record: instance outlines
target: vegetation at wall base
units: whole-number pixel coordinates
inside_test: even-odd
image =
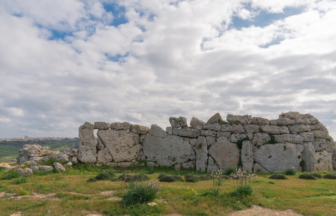
[[[229,176],[233,173],[236,172],[236,168],[230,167],[228,169],[227,168],[223,174]]]
[[[308,174],[300,174],[298,178],[301,179],[312,180],[316,180],[317,179],[314,175]]]
[[[322,175],[318,173],[311,173],[311,175],[317,178],[322,178]]]
[[[276,174],[272,175],[268,178],[271,179],[286,180],[288,179],[286,176],[279,174]]]
[[[285,175],[295,175],[296,173],[297,172],[293,169],[286,169],[284,172]]]
[[[323,176],[323,178],[328,179],[336,179],[336,174],[327,174]]]

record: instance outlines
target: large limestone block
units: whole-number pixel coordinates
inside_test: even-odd
[[[110,128],[113,130],[130,130],[131,124],[127,122],[121,122],[123,123],[119,122],[114,122],[116,123],[111,123]]]
[[[324,130],[325,128],[325,127],[322,123],[318,122],[318,123],[310,125],[309,126],[310,130]]]
[[[115,131],[117,130],[99,130],[97,134],[99,138],[108,149],[112,156],[115,162],[129,162],[138,157],[142,147],[139,143],[139,136],[140,135],[129,132],[130,131],[121,130]]]
[[[155,124],[154,124],[152,125],[151,126],[151,127],[149,131],[149,135],[150,134],[153,136],[164,138],[168,136],[166,135],[168,135],[166,131],[165,131],[159,126]]]
[[[187,119],[184,117],[170,117],[169,120],[170,123],[173,128],[188,128]]]
[[[325,139],[330,135],[326,132],[321,130],[314,130],[312,131],[314,135],[315,140],[316,139]]]
[[[302,158],[305,163],[303,167],[304,170],[310,172],[314,172],[315,170],[316,161],[315,158],[315,150],[313,144],[309,142],[305,142],[304,145],[303,143],[304,149],[302,153]]]
[[[207,136],[206,139],[208,146],[209,147],[214,143],[216,142],[216,138],[212,136]]]
[[[284,144],[283,142],[279,144],[273,144],[263,145],[259,148],[255,148],[254,156],[254,160],[269,171],[272,172],[279,172],[283,171],[288,168],[294,167],[296,171],[301,171],[300,163],[302,159],[303,146],[301,145],[292,144],[288,143]]]
[[[99,151],[98,152],[98,162],[103,163],[111,162],[113,160],[112,156],[109,151],[107,147],[105,147],[105,148]]]
[[[96,161],[96,140],[94,136],[94,125],[88,122],[85,123],[85,124],[79,127],[79,136],[80,140],[79,145],[79,151],[78,158],[81,162],[86,163],[95,163]]]
[[[71,156],[77,156],[78,154],[78,149],[74,148],[65,148],[62,150],[63,154],[65,154]]]
[[[275,139],[278,143],[285,143],[290,142],[288,143],[302,144],[303,142],[303,137],[299,135],[291,134],[284,134],[280,135],[274,135]]]
[[[56,170],[61,171],[65,171],[65,167],[60,163],[56,162],[52,164],[54,165],[52,166],[54,166]]]
[[[290,111],[292,112],[283,113],[279,115],[279,119],[281,118],[285,118],[296,119],[300,117],[300,113],[298,112],[294,112]]]
[[[173,131],[173,128],[171,127],[166,127],[166,131],[168,135],[172,135]]]
[[[316,139],[315,141],[314,139],[313,146],[314,144],[314,149],[317,151],[322,151],[324,150],[332,154],[333,153],[333,149],[335,144],[332,142],[326,139]]]
[[[302,117],[295,119],[294,122],[295,125],[300,124],[310,125],[311,124],[309,120],[310,119],[304,118],[300,118]]]
[[[265,118],[258,117],[254,117],[253,116],[252,121],[251,123],[255,125],[269,125],[269,120]]]
[[[267,170],[259,164],[257,163],[255,163],[253,167],[253,171],[256,172],[263,173],[267,173],[270,171]]]
[[[319,123],[318,119],[314,117],[310,117],[312,118],[308,118],[308,119],[310,123],[311,124],[315,124]]]
[[[211,136],[216,137],[217,136],[217,132],[216,131],[208,130],[201,130],[201,136]]]
[[[241,134],[233,133],[235,134],[231,134],[230,141],[230,142],[235,143],[236,143],[241,140],[247,137],[246,134]]]
[[[245,125],[243,126],[245,131],[247,132],[245,133],[256,133],[260,132],[260,126],[258,125]]]
[[[33,170],[29,168],[26,168],[22,169],[17,169],[17,173],[20,175],[28,175],[33,174]]]
[[[310,125],[292,125],[294,126],[289,126],[289,129],[292,134],[295,134],[305,132],[309,132],[311,130],[309,126]]]
[[[221,131],[225,132],[240,133],[245,133],[245,131],[242,125],[230,124],[224,124],[223,126],[222,124]]]
[[[218,165],[221,170],[225,170],[229,168],[229,167],[233,167],[236,168],[238,164],[240,156],[239,155],[239,150],[236,144],[234,143],[229,142],[226,137],[220,137],[217,141],[217,142],[212,145],[209,150],[209,154],[214,158]]]
[[[231,123],[244,125],[251,124],[252,120],[252,116],[250,115],[242,115],[244,116],[238,115],[227,115],[227,121]]]
[[[306,142],[314,142],[314,133],[310,132],[302,132],[304,133],[300,133],[300,137],[301,136],[303,137],[303,141]]]
[[[149,128],[145,126],[134,124],[135,125],[131,125],[130,130],[132,133],[145,135],[146,134],[149,132]]]
[[[20,157],[19,160],[19,164],[23,164],[29,160],[28,156],[22,156],[24,157]]]
[[[182,163],[181,167],[187,169],[191,169],[196,167],[196,162],[194,159],[193,161],[189,161],[184,163]]]
[[[98,139],[98,145],[97,146],[98,150],[101,150],[105,148],[104,144],[103,144],[99,138]]]
[[[217,137],[223,137],[230,138],[231,136],[231,132],[226,132],[218,131],[217,133]]]
[[[321,151],[323,152],[316,152],[315,155],[316,164],[315,165],[315,170],[318,171],[324,171],[333,170],[332,163],[332,156],[329,152],[325,151]]]
[[[207,122],[207,124],[220,123],[223,121],[223,120],[220,114],[218,113],[214,114]]]
[[[219,171],[219,168],[215,163],[214,159],[210,156],[209,155],[208,160],[207,172],[215,172]]]
[[[60,154],[53,156],[53,159],[57,161],[69,161],[69,155],[61,153],[62,154]]]
[[[333,170],[336,171],[336,147],[334,144],[334,148],[332,158],[332,162]]]
[[[206,130],[212,130],[217,131],[221,130],[221,126],[222,127],[219,123],[210,123],[212,124],[207,124],[203,126],[203,129]]]
[[[202,128],[205,124],[205,122],[197,118],[193,117],[192,118],[190,122],[190,126],[195,129],[202,129]]]
[[[267,142],[271,140],[271,136],[270,138],[269,134],[265,133],[256,133],[253,138],[252,143],[255,146],[260,146]]]
[[[243,166],[244,170],[248,172],[252,172],[252,169],[254,164],[253,153],[253,149],[251,141],[244,141],[242,144],[241,159]]]
[[[285,126],[278,126],[264,125],[266,126],[261,126],[261,131],[269,134],[289,134],[289,131],[287,127]]]
[[[200,131],[195,129],[183,129],[173,128],[173,135],[185,137],[190,137],[192,138],[200,136]]]
[[[39,170],[44,172],[51,171],[54,169],[52,166],[39,166],[39,168],[38,166]]]
[[[286,126],[290,125],[294,125],[295,122],[296,121],[288,118],[280,118],[282,119],[272,120],[270,121],[270,125]]]
[[[161,138],[153,136],[149,134],[146,137],[143,147],[144,153],[148,160],[156,161],[159,165],[164,166],[171,166],[177,163],[181,164],[190,160],[195,160],[195,153],[190,144],[188,140],[178,136],[170,135],[165,138]]]
[[[195,150],[196,154],[196,171],[201,172],[205,172],[207,160],[208,158],[208,152],[206,138],[202,136],[201,136],[197,138]]]
[[[110,126],[110,123],[104,122],[94,122],[94,129],[105,130],[109,130]]]

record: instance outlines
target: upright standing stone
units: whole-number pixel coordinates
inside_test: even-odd
[[[196,152],[196,171],[201,172],[205,172],[207,160],[208,158],[208,154],[206,138],[202,136],[201,136],[197,138],[195,150]]]
[[[79,151],[78,158],[81,162],[86,163],[95,163],[96,161],[96,140],[94,136],[94,125],[88,122],[85,123],[85,124],[79,127],[79,136],[80,140],[79,147]]]
[[[217,123],[221,123],[223,121],[221,115],[218,113],[217,113],[211,117],[207,122],[207,124]]]
[[[215,172],[219,171],[219,168],[218,167],[215,163],[214,159],[210,156],[209,155],[208,160],[207,172]]]
[[[99,151],[98,152],[98,162],[103,163],[111,162],[113,160],[112,156],[109,151],[107,147],[105,147],[105,148]]]
[[[241,158],[244,170],[248,172],[252,172],[253,165],[253,152],[252,143],[249,141],[243,141],[242,145]]]
[[[324,150],[321,152],[316,152],[315,155],[316,164],[315,165],[315,170],[318,171],[327,171],[333,170],[332,163],[332,157],[331,153],[328,152]]]
[[[305,142],[304,145],[303,143],[304,149],[302,153],[302,159],[304,162],[303,170],[306,171],[310,172],[314,172],[315,170],[316,161],[315,158],[315,150],[313,144],[309,142]]]
[[[205,125],[205,122],[201,120],[197,119],[199,118],[192,117],[192,118],[190,122],[190,126],[195,129],[202,129],[202,126]]]

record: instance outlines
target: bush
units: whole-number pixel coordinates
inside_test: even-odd
[[[5,167],[0,167],[0,172],[3,172],[7,169]]]
[[[309,174],[301,174],[300,176],[299,174],[299,179],[316,180],[316,179],[313,175]]]
[[[91,178],[86,181],[88,182],[97,182],[97,179]]]
[[[20,176],[19,178],[15,179],[14,179],[13,183],[16,184],[20,184],[28,182],[27,181],[26,177]]]
[[[296,173],[296,171],[292,169],[287,169],[284,171],[285,175],[295,175]]]
[[[190,174],[184,176],[186,182],[198,182],[199,179],[196,177]]]
[[[317,178],[322,178],[322,175],[318,173],[311,173],[311,175]]]
[[[121,175],[117,178],[126,182],[127,182],[134,181],[132,182],[139,181],[145,181],[149,179],[147,176],[142,174],[138,175],[133,175],[123,174]]]
[[[334,174],[327,174],[323,176],[325,179],[336,179],[336,175]]]
[[[156,198],[159,191],[159,185],[157,182],[153,181],[149,183],[131,183],[128,190],[123,196],[123,203],[126,207],[127,206],[138,204],[141,204],[151,202]]]
[[[184,182],[183,178],[181,176],[177,175],[173,175],[173,176],[177,181],[181,181]]]
[[[198,176],[198,179],[202,181],[209,180],[212,178],[209,176],[203,175],[205,176]]]
[[[110,177],[114,177],[116,173],[116,171],[114,170],[108,170],[107,173],[108,175],[109,173]]]
[[[230,193],[231,196],[242,197],[247,196],[251,196],[253,192],[253,190],[250,185],[246,185],[246,186],[237,187],[234,191]]]
[[[229,176],[233,173],[236,172],[236,169],[232,167],[231,167],[227,169],[226,170],[223,174]]]
[[[101,173],[99,174],[94,178],[97,180],[107,180],[111,179],[111,176],[109,174],[105,173]]]
[[[10,169],[2,179],[6,180],[10,180],[11,179],[20,177],[20,175],[13,169],[11,169],[11,171]]]
[[[160,175],[159,173],[158,179],[160,179],[168,175],[161,173]]]
[[[28,195],[31,193],[29,191],[21,190],[17,193],[20,195]]]
[[[288,179],[286,176],[278,174],[277,174],[270,176],[269,179],[273,179],[284,180]]]
[[[162,177],[158,180],[161,182],[173,182],[178,181],[173,177],[175,176],[167,176],[167,175]]]

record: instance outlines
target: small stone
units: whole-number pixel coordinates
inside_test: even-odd
[[[211,117],[207,122],[207,124],[220,123],[223,121],[223,120],[220,114],[218,113],[217,113]]]
[[[34,166],[30,168],[33,170],[31,171],[35,172],[39,171],[39,168],[36,166]]]
[[[201,120],[197,119],[199,118],[192,117],[191,121],[190,122],[190,126],[195,129],[201,129],[203,125],[204,127],[205,123],[205,122]]]
[[[22,169],[17,169],[17,173],[21,175],[29,175],[33,173],[33,170],[29,168],[26,168]]]
[[[153,136],[164,138],[167,137],[168,134],[159,126],[155,124],[151,125],[151,127],[149,131],[149,135],[150,134]]]
[[[169,120],[170,123],[173,128],[188,128],[187,119],[184,117],[170,117]]]
[[[63,165],[60,163],[57,162],[53,163],[53,164],[56,170],[61,171],[65,171],[65,169]]]
[[[110,123],[102,122],[94,122],[94,129],[105,130],[109,130],[110,126]]]
[[[51,166],[39,166],[39,170],[44,172],[48,171],[52,171],[54,168]]]
[[[138,125],[131,125],[130,130],[132,133],[145,135],[146,134],[149,132],[149,127]]]

